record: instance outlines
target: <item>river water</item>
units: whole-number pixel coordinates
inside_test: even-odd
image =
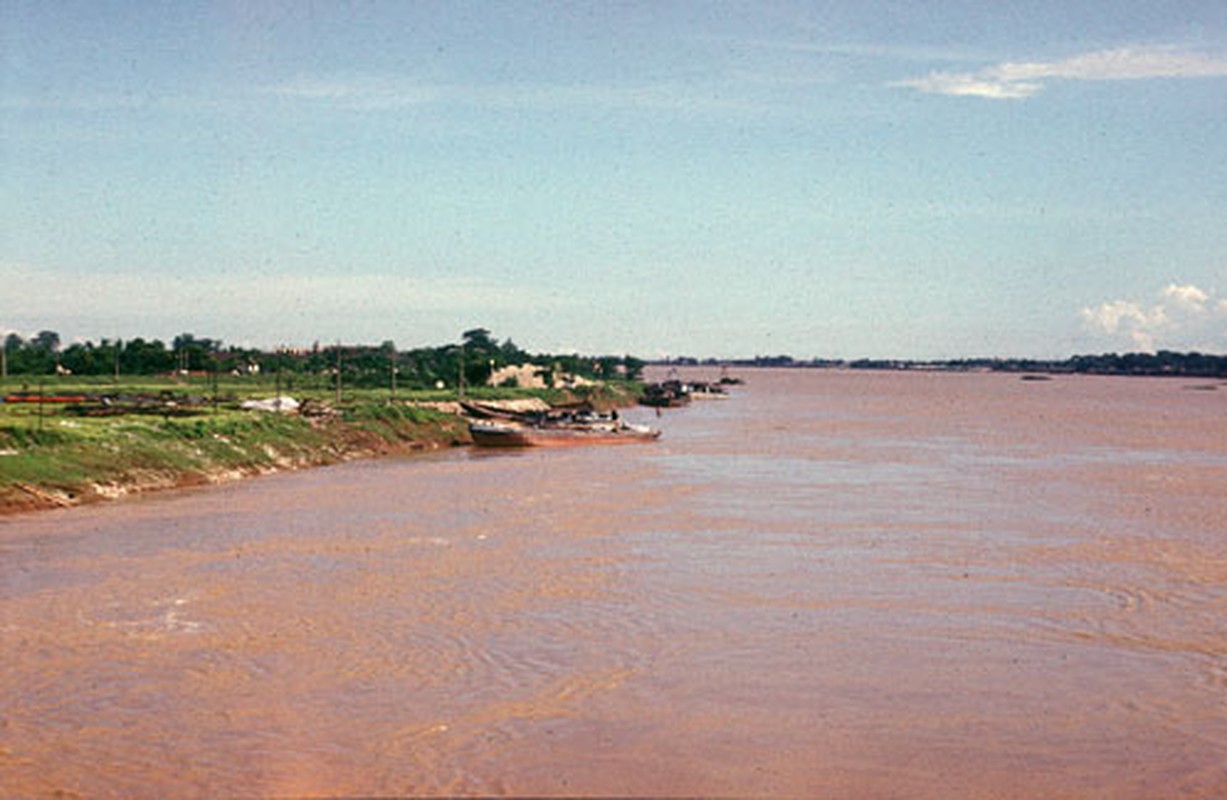
[[[1070,377],[1025,382],[1016,376],[748,370],[734,398],[663,413],[628,412],[665,430],[656,444],[495,453],[462,450],[360,463],[0,520],[0,792],[5,797],[387,796],[456,794],[1146,798],[1227,796],[1227,385],[1203,381]]]

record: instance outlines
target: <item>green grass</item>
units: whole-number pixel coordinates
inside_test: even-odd
[[[394,398],[389,389],[346,389],[338,407],[332,387],[282,382],[281,394],[334,406],[335,413],[322,419],[240,410],[241,400],[274,397],[278,387],[275,378],[220,376],[216,393],[209,377],[147,377],[114,379],[103,377],[49,376],[44,379],[8,378],[0,382],[0,396],[21,391],[59,395],[168,396],[176,399],[181,417],[157,412],[110,416],[84,416],[63,405],[0,402],[0,511],[26,506],[43,491],[87,499],[96,493],[95,484],[132,484],[154,474],[185,482],[201,481],[222,472],[257,472],[279,467],[327,463],[356,455],[459,443],[467,439],[467,428],[460,418],[407,403],[456,400],[454,390],[398,391]],[[489,400],[537,397],[553,403],[584,397],[603,407],[631,401],[639,388],[634,384],[612,384],[576,394],[554,390],[471,387],[465,392],[468,399]]]
[[[82,416],[63,406],[0,402],[0,509],[24,507],[42,492],[85,499],[97,493],[96,486],[140,483],[152,474],[165,477],[167,482],[200,482],[225,471],[258,472],[278,467],[323,464],[358,454],[401,450],[409,443],[450,444],[464,437],[464,428],[456,417],[379,400],[358,400],[347,402],[333,418],[319,420],[225,407],[215,410],[208,405],[189,417],[136,414],[100,417]],[[122,394],[159,388],[157,383],[138,382],[115,387]],[[74,390],[62,384],[46,392],[67,393]]]
[[[120,376],[118,381],[112,376],[47,376],[11,375],[0,380],[0,394],[44,391],[48,394],[156,394],[167,391],[179,395],[190,395],[210,400],[215,394],[221,398],[258,398],[274,396],[277,392],[300,399],[308,398],[329,402],[336,402],[336,389],[330,377],[313,375],[284,376],[279,381],[275,374],[244,376],[218,374],[215,387],[214,376],[200,375],[172,376]],[[456,389],[399,389],[393,394],[389,386],[369,387],[342,386],[342,403],[396,400],[442,401],[456,399]],[[534,396],[550,401],[562,398],[567,394],[560,390],[535,390],[504,387],[469,386],[465,391],[466,396],[475,399],[507,399]],[[612,382],[608,386],[615,390],[635,385]]]

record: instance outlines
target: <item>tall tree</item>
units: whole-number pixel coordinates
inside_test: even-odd
[[[61,341],[60,336],[56,331],[44,330],[34,336],[30,344],[37,348],[53,353],[57,352],[60,346]]]

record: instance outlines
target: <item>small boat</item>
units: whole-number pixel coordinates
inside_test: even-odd
[[[631,424],[615,420],[590,423],[556,423],[530,424],[493,420],[475,420],[468,426],[475,445],[486,447],[535,447],[568,446],[592,444],[618,444],[655,441],[660,435],[660,431],[646,426]]]
[[[640,405],[661,408],[681,407],[689,404],[691,400],[691,394],[688,387],[679,380],[668,380],[664,382],[648,384],[639,400]]]
[[[473,401],[460,400],[459,405],[467,417],[479,419],[492,419],[513,422],[529,423],[544,418],[546,412],[540,409],[526,410],[519,410]]]
[[[85,402],[88,398],[84,395],[53,395],[22,393],[5,395],[0,402],[15,404],[19,403],[42,404],[72,404]]]
[[[728,399],[731,395],[721,384],[702,382],[691,382],[688,387],[689,395],[694,399]]]

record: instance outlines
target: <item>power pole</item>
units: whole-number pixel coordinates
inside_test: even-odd
[[[339,407],[342,400],[342,383],[341,370],[342,366],[341,353],[341,342],[338,340],[336,347],[336,393],[335,404]]]

